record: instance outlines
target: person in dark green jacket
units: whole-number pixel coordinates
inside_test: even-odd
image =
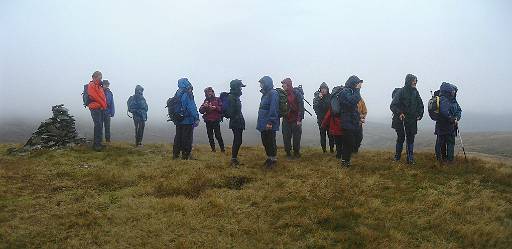
[[[424,106],[419,93],[416,88],[417,81],[417,77],[411,74],[407,74],[405,81],[405,86],[394,93],[393,99],[390,108],[393,113],[392,128],[397,132],[396,149],[394,160],[396,161],[400,161],[405,139],[407,143],[407,164],[415,164],[414,155],[414,139],[418,129],[417,126],[417,122],[422,119],[424,112]]]

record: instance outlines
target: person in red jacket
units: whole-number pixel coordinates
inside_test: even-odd
[[[336,157],[337,159],[341,159],[343,136],[343,131],[341,127],[341,118],[339,114],[332,114],[331,109],[330,107],[325,115],[321,125],[322,129],[328,129],[329,135],[333,136],[335,138],[336,152]]]
[[[222,136],[220,129],[220,122],[222,118],[222,103],[221,99],[215,96],[215,93],[212,87],[208,87],[204,89],[205,99],[202,105],[200,106],[199,111],[203,116],[204,122],[206,123],[207,133],[212,152],[216,152],[215,146],[214,135],[218,142],[221,152],[225,152],[224,144]]]
[[[101,151],[104,147],[101,142],[102,141],[103,121],[104,113],[107,107],[106,99],[102,85],[102,73],[98,71],[95,71],[92,76],[92,80],[88,83],[87,91],[89,102],[88,107],[89,107],[94,124],[94,130],[93,149],[96,151]]]

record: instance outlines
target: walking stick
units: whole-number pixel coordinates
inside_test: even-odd
[[[465,159],[466,162],[467,160],[467,155],[466,157],[465,147],[464,147],[462,135],[458,126],[457,127],[457,132],[459,136],[461,145]]]

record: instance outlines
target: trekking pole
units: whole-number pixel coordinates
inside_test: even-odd
[[[305,113],[306,112],[311,116],[313,116],[311,112],[304,108]]]
[[[463,142],[462,134],[461,133],[459,127],[457,127],[457,132],[459,136],[461,144],[461,145],[465,159],[466,162],[467,160],[467,158],[464,145]]]

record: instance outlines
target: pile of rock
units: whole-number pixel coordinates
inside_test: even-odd
[[[23,148],[24,150],[45,149],[52,149],[72,146],[86,143],[86,138],[79,138],[75,125],[75,119],[70,115],[68,110],[61,104],[52,107],[53,116],[42,123],[32,135]]]

